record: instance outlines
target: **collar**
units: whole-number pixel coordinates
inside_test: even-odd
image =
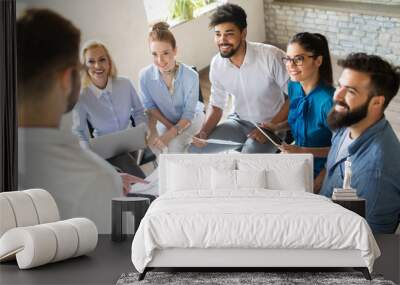
[[[66,131],[63,131],[58,128],[24,128],[20,127],[18,130],[18,137],[19,143],[26,143],[55,144],[60,144],[64,145],[75,144],[79,145],[79,141],[77,137],[70,132]]]
[[[378,133],[380,133],[383,129],[387,127],[388,123],[384,115],[380,120],[373,125],[371,126],[362,133],[360,137],[357,138],[354,142],[350,144],[348,150],[350,155],[354,154],[370,137],[374,136]]]
[[[249,64],[255,61],[255,51],[254,47],[251,42],[245,41],[246,47],[245,56],[243,62],[241,66],[248,64]],[[219,52],[219,56],[229,64],[236,67],[230,60],[230,58],[223,58]]]
[[[250,42],[246,41],[245,40],[246,46],[246,51],[243,63],[242,64],[242,65],[249,64],[255,61],[255,51],[253,46]]]
[[[89,89],[93,92],[96,97],[99,98],[103,95],[108,93],[111,94],[112,92],[112,78],[109,77],[107,83],[106,87],[103,89],[101,89],[96,86],[92,83],[89,85]]]
[[[162,80],[161,75],[161,73],[157,67],[153,64],[152,67],[152,79],[157,81]],[[176,62],[178,65],[178,69],[175,75],[175,82],[179,81],[179,77],[180,78],[183,71],[182,64],[180,62]]]

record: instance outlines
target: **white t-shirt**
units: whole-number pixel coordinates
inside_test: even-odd
[[[72,134],[55,129],[47,128],[18,128],[18,179],[19,189],[42,188],[50,192],[54,198],[59,208],[61,219],[67,219],[77,217],[85,217],[91,219],[97,226],[99,233],[111,233],[111,201],[113,197],[122,196],[122,181],[119,175],[111,165],[89,150],[85,150],[80,147],[79,139]]]
[[[337,153],[336,159],[336,163],[337,162],[341,160],[349,155],[348,150],[348,146],[355,140],[350,137],[350,132],[348,128],[347,130],[346,128],[345,133],[341,142],[341,144]]]
[[[243,63],[239,68],[232,64],[228,58],[224,58],[219,54],[215,55],[211,63],[210,69],[211,93],[211,97],[210,101],[211,105],[224,109],[229,95],[233,95],[233,112],[237,113],[241,119],[256,122],[263,122],[270,121],[280,110],[284,102],[284,97],[283,92],[287,94],[287,83],[289,78],[285,66],[282,61],[282,57],[285,57],[285,53],[281,50],[273,46],[260,43],[247,42],[246,54]]]

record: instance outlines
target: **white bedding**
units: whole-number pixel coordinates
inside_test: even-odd
[[[141,223],[132,243],[132,262],[138,271],[142,272],[148,263],[152,260],[154,249],[177,248],[270,248],[279,249],[283,248],[296,249],[360,249],[360,253],[371,273],[374,261],[380,254],[378,246],[366,221],[356,214],[332,202],[324,197],[305,192],[291,191],[271,191],[264,189],[248,189],[239,191],[220,191],[210,194],[194,190],[177,193],[166,193],[153,202]]]

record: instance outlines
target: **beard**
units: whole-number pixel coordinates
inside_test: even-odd
[[[346,103],[342,102],[335,102],[332,111],[328,114],[327,121],[328,125],[332,130],[336,130],[340,128],[347,127],[355,124],[359,122],[367,116],[368,112],[368,108],[370,101],[372,97],[370,97],[367,102],[351,111],[349,107]],[[347,111],[343,112],[337,112],[335,109],[336,104],[345,107]]]
[[[67,113],[71,111],[73,109],[77,102],[79,98],[81,83],[79,73],[77,69],[73,69],[71,73],[72,80],[71,85],[71,91],[68,97],[67,102],[67,107],[65,113]]]
[[[234,45],[229,45],[231,46],[231,50],[224,53],[224,51],[223,53],[219,47],[219,49],[221,57],[225,58],[229,58],[236,54],[236,53],[239,49],[241,46],[242,42],[241,41],[235,49],[233,46]]]

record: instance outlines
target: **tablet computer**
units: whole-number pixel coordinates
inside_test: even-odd
[[[277,147],[279,147],[281,144],[282,146],[283,141],[281,138],[272,131],[266,128],[263,128],[261,127],[257,124],[253,122],[253,123],[260,132],[269,140]]]
[[[90,139],[89,144],[91,150],[103,158],[107,159],[120,154],[135,151],[146,147],[145,139],[147,126],[144,124],[140,124],[139,126],[108,134],[103,135],[95,138]]]

